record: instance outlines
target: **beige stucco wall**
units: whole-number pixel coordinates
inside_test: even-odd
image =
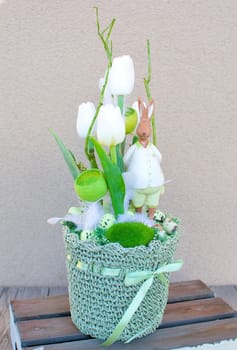
[[[146,73],[146,38],[150,39],[152,50],[152,93],[156,101],[156,111],[159,147],[163,155],[163,168],[167,179],[172,179],[161,202],[161,208],[181,217],[183,234],[177,254],[186,261],[183,270],[173,276],[173,280],[202,279],[210,284],[223,283],[237,283],[237,239],[236,228],[237,168],[236,164],[237,142],[237,0],[136,0],[132,1],[32,0],[0,0],[0,144],[1,198],[0,261],[0,285],[66,285],[63,242],[60,226],[49,226],[46,221],[50,216],[62,216],[77,200],[72,187],[72,180],[48,128],[53,128],[73,151],[83,159],[83,144],[76,134],[75,125],[78,103],[90,100],[96,101],[98,97],[97,81],[104,73],[106,62],[104,52],[96,34],[94,5],[99,6],[102,24],[107,24],[114,15],[117,19],[113,34],[114,55],[129,54],[133,56],[136,72],[136,87],[129,101],[133,101],[139,95],[145,97],[142,79]]]

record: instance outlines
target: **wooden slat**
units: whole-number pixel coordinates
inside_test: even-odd
[[[46,318],[62,316],[70,316],[68,296],[63,296],[55,296],[44,298],[40,298],[28,300],[15,300],[11,302],[13,312],[15,321],[20,321],[41,318]]]
[[[27,346],[34,346],[54,343],[71,341],[84,339],[88,339],[89,336],[82,334],[73,324],[70,317],[60,317],[58,318],[45,319],[26,321],[22,321],[18,323],[18,328],[21,338],[22,343],[22,347]]]
[[[178,326],[186,324],[190,324],[235,316],[235,311],[220,298],[211,298],[209,299],[197,300],[167,305],[162,323],[160,328],[164,328]],[[81,334],[76,328],[69,317],[62,317],[58,318],[54,318],[19,322],[18,327],[24,346],[30,346],[42,344],[47,344],[51,343],[53,338],[55,343],[64,340],[64,341],[89,338],[86,336]]]
[[[68,293],[68,287],[50,287],[49,290],[49,296],[67,295]]]
[[[126,344],[126,350],[153,350],[157,349],[162,350],[169,350],[186,346],[194,346],[211,343],[219,342],[223,340],[235,339],[237,336],[237,318],[229,318],[231,319],[220,320],[183,326],[172,328],[159,329],[154,333],[141,339],[136,340],[128,344]],[[101,341],[94,339],[89,340],[77,341],[71,343],[57,344],[44,346],[44,350],[97,350],[101,349]],[[109,347],[114,350],[123,350],[125,347],[124,343],[119,342]],[[34,350],[28,347],[24,350]]]
[[[9,323],[9,308],[8,310],[9,301],[15,298],[17,294],[17,288],[1,288],[0,301],[0,349],[7,349],[8,345],[10,345],[9,336],[8,337]]]
[[[195,323],[223,318],[234,317],[236,314],[235,310],[234,310],[220,298],[207,298],[209,299],[196,300],[188,301],[180,303],[170,304],[167,305],[162,323],[160,327],[172,327],[181,325],[186,324]]]
[[[199,280],[194,280],[190,281],[172,283],[170,284],[169,293],[169,298],[168,303],[172,303],[177,302],[188,300],[203,299],[214,297],[214,293],[213,292],[206,284]]]
[[[47,287],[40,287],[42,288],[36,287],[19,287],[17,291],[16,299],[21,300],[25,299],[29,299],[47,297],[49,292],[49,288]]]
[[[184,339],[185,343],[179,346],[197,345],[202,344],[201,339],[197,337],[197,343],[195,344],[185,342],[191,339],[196,339],[188,330],[190,329],[196,334],[202,332],[205,336],[205,329],[209,332],[204,326],[209,327],[211,324],[216,330],[216,322],[223,318],[227,318],[228,328],[237,337],[236,326],[237,321],[236,312],[220,298],[213,298],[214,294],[202,281],[196,280],[187,282],[175,283],[171,283],[169,291],[169,303],[166,308],[162,324],[155,334],[145,337],[137,342],[132,342],[128,349],[132,348],[137,349],[146,347],[149,349],[171,349],[179,344],[177,341],[180,336],[180,345]],[[11,302],[15,323],[21,339],[20,350],[21,346],[28,350],[32,347],[39,347],[44,344],[44,350],[68,349],[99,349],[101,342],[83,334],[73,325],[70,316],[68,295],[62,295],[28,300],[16,300]],[[220,331],[220,340],[227,339],[228,333]],[[27,293],[24,288],[18,292],[19,296],[27,297]],[[112,346],[117,349],[124,347],[124,344],[118,343]],[[61,289],[55,289],[51,290],[51,295],[60,293]],[[175,346],[171,341],[175,334],[174,342]],[[153,344],[152,338],[156,339]],[[232,330],[232,319],[233,321],[233,331]],[[147,339],[151,339],[147,344]]]
[[[38,318],[47,318],[54,317],[62,315],[70,315],[68,297],[68,295],[60,295],[60,296],[44,298],[40,299],[19,301],[12,301],[12,308],[14,315],[16,321],[33,319]],[[179,302],[187,300],[191,300],[200,299],[208,297],[213,297],[213,292],[202,282],[198,280],[193,281],[176,283],[171,283],[169,291],[169,298],[168,303]],[[59,291],[56,289],[52,289],[50,293],[56,293]]]

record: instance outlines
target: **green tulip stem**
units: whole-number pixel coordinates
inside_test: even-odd
[[[118,95],[117,98],[117,102],[121,112],[122,116],[124,117],[125,98],[125,96],[123,95]],[[126,135],[124,139],[124,140],[121,144],[119,148],[119,150],[122,156],[124,156],[126,141]]]
[[[150,89],[151,73],[151,66],[150,49],[150,43],[148,39],[147,41],[147,45],[148,63],[148,69],[147,78],[144,78],[144,83],[148,100],[150,101],[152,98]],[[157,142],[156,135],[156,131],[155,118],[154,113],[151,118],[152,129],[153,137],[153,143],[156,147]]]
[[[91,168],[98,168],[98,167],[95,156],[94,151],[94,146],[92,142],[91,142],[89,138],[88,140],[88,144],[87,148],[88,150],[88,154],[89,158],[88,159],[90,162]]]
[[[116,145],[111,145],[110,148],[110,155],[111,159],[114,164],[117,164],[117,156]]]
[[[104,83],[100,93],[99,101],[97,106],[96,111],[88,131],[85,142],[85,153],[89,161],[92,168],[98,168],[94,152],[94,146],[91,144],[89,142],[92,130],[97,118],[101,107],[103,103],[104,95],[106,87],[108,82],[109,72],[112,65],[112,42],[110,39],[111,33],[115,22],[114,18],[109,25],[103,30],[101,32],[100,25],[98,14],[98,9],[99,8],[95,7],[96,13],[97,33],[103,44],[108,60],[108,64]]]
[[[124,139],[124,140],[121,144],[121,152],[122,156],[124,156],[126,143],[126,135]]]
[[[122,115],[124,115],[124,95],[118,95],[117,99],[118,97],[118,105],[120,109]]]

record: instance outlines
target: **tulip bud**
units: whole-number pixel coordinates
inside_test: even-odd
[[[125,122],[126,134],[132,133],[136,127],[138,120],[138,116],[136,110],[132,108],[128,108],[126,111],[125,116]]]
[[[90,169],[88,170],[83,172],[75,179],[74,184],[74,188],[77,194],[81,199],[89,202],[93,202],[98,200],[100,199],[106,194],[107,190],[107,185],[103,172],[98,169]]]
[[[80,137],[85,138],[86,138],[89,128],[91,124],[96,111],[94,104],[91,102],[86,102],[88,103],[83,103],[79,105],[77,119],[77,132]]]
[[[134,67],[133,62],[131,57],[127,55],[123,56],[120,56],[113,59],[113,61],[110,76],[110,85],[111,93],[114,95],[127,95],[131,93],[134,87],[134,82],[135,78]]]
[[[97,120],[97,138],[100,144],[107,146],[112,146],[120,143],[124,140],[125,136],[125,126],[123,118],[120,109],[117,105],[116,107],[111,104],[106,104],[101,107]]]

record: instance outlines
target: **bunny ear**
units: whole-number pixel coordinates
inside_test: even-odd
[[[138,108],[140,116],[141,116],[144,108],[144,106],[143,102],[139,96],[138,98]]]
[[[150,119],[153,114],[154,112],[154,106],[155,108],[154,104],[154,100],[153,99],[149,102],[148,109],[148,116]]]

